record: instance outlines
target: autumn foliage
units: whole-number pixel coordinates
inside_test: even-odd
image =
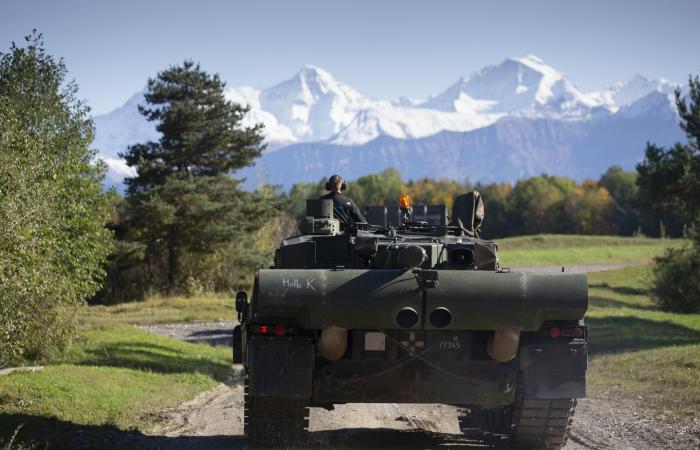
[[[455,197],[470,190],[478,190],[482,195],[486,208],[486,218],[482,229],[485,237],[492,238],[543,233],[608,235],[624,235],[643,234],[651,236],[668,235],[681,235],[683,231],[681,220],[674,215],[647,209],[639,195],[635,172],[627,172],[614,165],[598,180],[584,180],[580,182],[565,177],[542,175],[520,180],[514,184],[506,183],[479,183],[459,182],[449,179],[427,178],[404,181],[397,169],[389,168],[380,173],[366,175],[350,181],[346,192],[362,208],[372,205],[397,205],[402,194],[408,194],[413,204],[445,204],[450,208]],[[325,192],[324,187],[326,179],[313,183],[300,183],[294,186],[288,195],[288,210],[291,215],[299,218],[304,215],[305,199],[317,197]]]

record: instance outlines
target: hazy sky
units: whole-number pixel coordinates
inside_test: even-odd
[[[34,28],[44,33],[48,51],[65,59],[71,77],[77,79],[81,94],[99,115],[120,105],[144,85],[148,77],[187,58],[201,62],[205,70],[219,73],[228,84],[266,87],[293,76],[305,63],[327,68],[336,78],[375,98],[424,97],[441,91],[462,76],[509,57],[532,53],[568,75],[582,91],[595,90],[638,73],[652,78],[661,77],[683,82],[690,73],[700,74],[700,0],[512,1],[384,1],[380,0],[318,1],[173,1],[78,1],[0,0],[0,51],[7,51],[11,41],[19,41]]]

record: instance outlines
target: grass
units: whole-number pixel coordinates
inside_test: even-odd
[[[231,374],[230,349],[182,342],[148,333],[130,325],[197,320],[204,321],[233,318],[233,309],[229,300],[221,297],[203,297],[191,299],[177,298],[168,300],[156,298],[145,302],[107,307],[87,307],[81,314],[82,334],[52,365],[37,373],[15,373],[0,378],[0,442],[9,441],[15,429],[24,424],[17,437],[21,442],[41,437],[48,422],[60,425],[104,427],[115,430],[143,429],[149,425],[148,418],[153,414],[189,399],[227,379]]]
[[[503,251],[520,250],[549,249],[579,247],[597,247],[601,246],[610,247],[645,246],[658,246],[660,243],[676,241],[669,239],[659,239],[643,237],[604,236],[584,235],[567,235],[544,234],[540,235],[524,236],[506,238],[498,240],[499,246]]]
[[[499,245],[499,258],[502,266],[558,265],[589,264],[646,264],[651,262],[654,256],[660,255],[669,246],[681,246],[684,240],[676,239],[656,239],[637,237],[589,236],[567,235],[537,235],[524,237],[507,238],[497,241]]]
[[[589,274],[590,304],[587,320],[590,328],[591,360],[588,379],[591,393],[598,396],[619,395],[640,399],[660,411],[669,411],[688,416],[700,416],[700,314],[674,314],[656,310],[648,295],[647,288],[652,266],[643,266]]]
[[[236,317],[234,297],[219,295],[203,295],[191,297],[153,297],[144,301],[120,304],[111,306],[91,306],[83,310],[81,314],[84,321],[92,326],[103,324],[124,324],[147,325],[170,323],[197,322],[211,322],[223,320],[232,320]]]

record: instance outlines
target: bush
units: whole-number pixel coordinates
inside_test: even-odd
[[[263,206],[263,211],[249,214],[259,222],[257,230],[244,230],[237,233],[232,241],[216,247],[209,252],[181,252],[179,264],[181,287],[178,293],[182,295],[199,295],[205,293],[229,293],[252,286],[255,269],[269,266],[273,263],[275,251],[282,239],[296,232],[295,218],[277,208],[273,209]],[[132,231],[123,223],[129,219],[123,202],[117,202],[116,211],[108,227],[115,231],[116,243],[105,267],[108,276],[102,290],[89,302],[93,304],[115,304],[142,300],[152,295],[167,294],[167,252],[158,253],[155,240],[147,243],[128,240]],[[279,195],[268,187],[264,187],[255,192],[246,194],[257,200],[251,203],[270,202],[281,203]],[[249,224],[251,219],[245,219]]]
[[[77,88],[74,83],[64,83],[66,72],[64,64],[44,52],[41,35],[27,37],[27,47],[18,47],[13,43],[9,52],[0,54],[0,367],[47,356],[70,340],[74,334],[76,308],[97,291],[104,273],[102,265],[111,245],[110,232],[104,227],[110,208],[109,194],[105,193],[102,186],[105,170],[104,164],[95,160],[95,152],[88,148],[94,135],[88,108],[76,98]]]
[[[700,251],[697,244],[677,249],[668,249],[664,255],[656,258],[652,284],[651,295],[655,302],[662,310],[680,313],[700,313]]]

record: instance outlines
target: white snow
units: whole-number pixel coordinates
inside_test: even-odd
[[[466,113],[499,113],[535,117],[555,118],[567,120],[580,120],[590,117],[590,109],[600,105],[599,101],[581,92],[560,72],[545,63],[533,54],[520,58],[508,58],[498,65],[485,67],[480,71],[469,76],[464,76],[445,91],[422,104],[423,108]]]
[[[492,106],[493,102],[473,99],[464,93],[458,100],[457,114],[415,107],[420,101],[404,98],[400,102],[371,99],[343,83],[338,81],[328,72],[315,66],[306,66],[292,78],[270,88],[258,90],[250,87],[228,89],[226,96],[231,100],[252,106],[251,112],[246,123],[261,122],[265,124],[268,144],[271,150],[293,142],[310,142],[327,140],[341,145],[356,145],[365,143],[383,135],[404,139],[412,139],[428,136],[444,130],[465,131],[491,124],[502,117],[503,113],[481,114]]]
[[[630,80],[626,82],[620,81],[600,91],[590,93],[589,96],[596,99],[599,104],[607,106],[613,111],[617,111],[622,108],[626,107],[642,99],[652,93],[657,92],[663,94],[672,94],[677,85],[663,78],[656,80],[650,80],[642,76],[637,74]]]
[[[395,106],[408,107],[412,107],[417,106],[425,101],[423,100],[405,96],[402,96],[397,99],[393,100],[391,103]]]

